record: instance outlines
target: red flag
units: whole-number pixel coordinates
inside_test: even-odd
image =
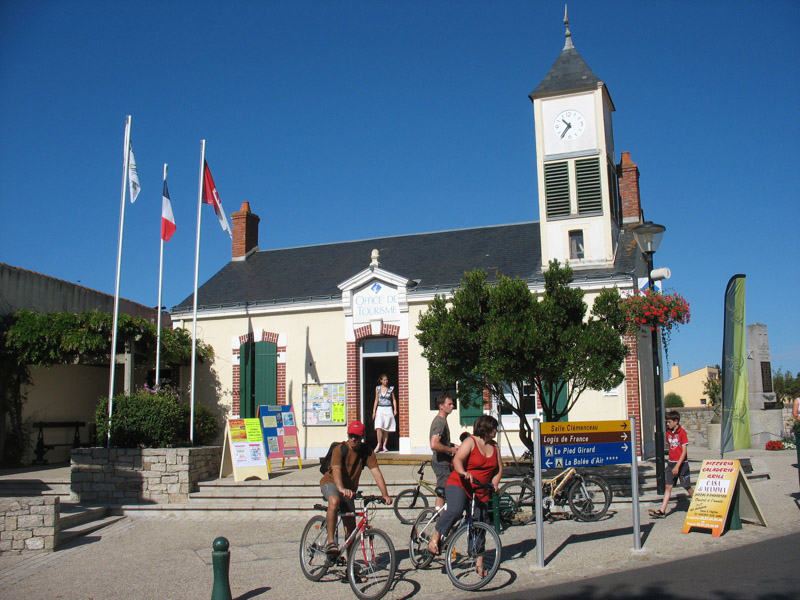
[[[161,239],[168,242],[176,230],[176,225],[171,205],[166,179],[165,178],[163,187],[162,204],[161,235]]]
[[[232,237],[232,232],[229,225],[214,182],[207,162],[204,162],[203,192],[202,199],[203,203],[212,204],[220,222],[221,227]]]

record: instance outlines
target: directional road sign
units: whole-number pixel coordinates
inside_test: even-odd
[[[632,437],[630,421],[567,422],[543,423],[541,427],[542,465],[545,469],[620,464],[631,463],[631,451]]]

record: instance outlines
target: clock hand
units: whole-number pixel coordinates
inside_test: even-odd
[[[567,126],[562,133],[560,137],[562,140],[566,134],[571,127],[571,125],[572,124],[564,122],[568,125]],[[563,119],[562,120],[563,122]]]

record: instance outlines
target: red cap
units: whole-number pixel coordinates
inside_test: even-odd
[[[348,426],[347,432],[349,436],[351,434],[363,437],[365,432],[365,428],[364,424],[359,421],[352,421]]]

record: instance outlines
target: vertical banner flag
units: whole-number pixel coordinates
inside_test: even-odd
[[[207,162],[204,162],[203,189],[203,203],[212,204],[220,222],[222,228],[232,239],[232,233],[226,216],[224,211],[214,182]]]
[[[129,145],[129,152],[128,175],[130,190],[130,199],[131,203],[134,203],[140,192],[140,185],[138,177],[138,171],[131,142]]]
[[[162,205],[161,232],[161,239],[166,242],[168,242],[176,230],[176,225],[170,200],[166,179],[165,177],[163,186]]]
[[[745,321],[745,275],[740,274],[732,277],[728,283],[725,294],[725,306],[723,340],[722,375],[722,395],[721,446],[722,453],[751,447],[746,356]]]

